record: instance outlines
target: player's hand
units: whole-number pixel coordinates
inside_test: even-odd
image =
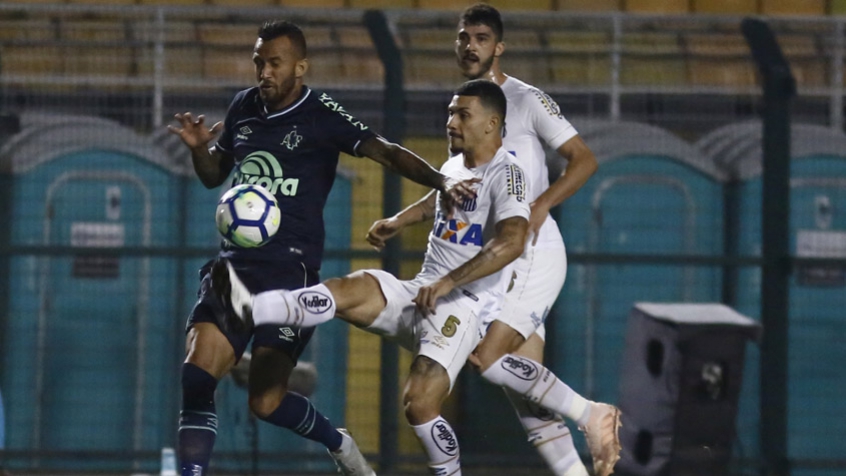
[[[205,148],[209,142],[213,140],[223,128],[223,122],[218,122],[208,129],[204,123],[205,119],[205,115],[199,115],[195,120],[190,112],[182,114],[175,114],[175,118],[179,126],[168,125],[168,130],[172,133],[179,135],[182,140],[190,149]]]
[[[398,220],[394,217],[387,218],[378,220],[372,224],[366,236],[366,241],[378,251],[382,250],[385,246],[385,242],[397,234],[401,229]]]
[[[419,312],[424,316],[435,313],[436,302],[439,298],[448,295],[454,288],[454,281],[447,275],[431,284],[421,287],[418,291],[417,297],[412,300],[417,306]]]
[[[549,208],[540,204],[536,201],[530,205],[531,211],[529,222],[528,232],[532,239],[532,246],[536,245],[538,238],[540,229],[544,223],[549,213]]]
[[[448,218],[452,217],[453,209],[456,203],[461,203],[465,200],[472,200],[476,198],[476,184],[480,183],[482,179],[476,178],[460,180],[450,177],[444,177],[444,189],[445,193],[440,193],[441,201],[441,209],[447,214]]]

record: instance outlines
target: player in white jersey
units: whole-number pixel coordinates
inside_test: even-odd
[[[528,234],[529,209],[523,172],[513,161],[513,156],[500,146],[507,102],[500,88],[490,81],[474,80],[457,89],[450,105],[447,127],[451,149],[458,153],[444,164],[441,173],[459,180],[477,180],[476,199],[464,199],[460,204],[437,199],[433,192],[398,214],[395,220],[414,222],[435,218],[421,272],[412,281],[402,281],[382,270],[362,270],[343,278],[330,279],[319,285],[292,291],[270,291],[251,296],[228,263],[218,262],[213,271],[215,286],[232,301],[226,304],[242,319],[228,323],[233,327],[268,324],[303,327],[314,326],[337,317],[366,330],[395,340],[415,354],[403,397],[406,416],[426,451],[433,474],[461,476],[459,450],[455,432],[441,415],[441,406],[470,354],[481,340],[489,314],[499,310],[507,280],[501,271],[523,252]]]
[[[482,372],[482,376],[493,383],[503,386],[533,444],[556,475],[586,476],[587,472],[576,451],[569,431],[560,414],[570,418],[585,431],[597,475],[611,474],[620,450],[618,435],[619,411],[613,406],[587,401],[543,367],[544,322],[564,283],[567,263],[563,240],[556,223],[549,214],[549,210],[576,192],[597,169],[596,160],[575,129],[564,117],[555,101],[539,89],[502,73],[498,60],[505,50],[501,17],[496,9],[486,4],[470,6],[460,17],[455,50],[460,71],[469,79],[487,79],[500,85],[506,96],[508,122],[502,147],[515,155],[515,159],[525,173],[532,210],[530,220],[530,242],[522,256],[513,263],[513,279],[501,312],[490,326],[486,336],[470,360]],[[569,162],[565,173],[550,185],[542,141],[555,150]],[[391,218],[374,222],[367,239],[378,248],[401,228]],[[514,375],[515,368],[524,370],[521,376]]]

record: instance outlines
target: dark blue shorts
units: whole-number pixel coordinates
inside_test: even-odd
[[[261,261],[229,260],[240,278],[252,294],[275,289],[298,289],[320,283],[317,271],[307,269],[303,263],[295,260],[285,261]],[[236,359],[240,359],[246,349],[251,337],[254,337],[253,347],[268,347],[282,351],[296,362],[308,343],[314,331],[314,327],[298,328],[270,325],[261,325],[250,331],[238,333],[221,329],[235,351]],[[201,281],[197,302],[190,313],[186,326],[186,334],[195,323],[208,322],[220,327],[218,323],[223,321],[225,310],[212,289],[210,271],[213,261],[209,261],[199,271]]]

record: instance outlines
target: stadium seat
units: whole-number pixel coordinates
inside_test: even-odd
[[[104,47],[100,46],[92,47],[65,46],[62,51],[64,63],[64,74],[70,76],[128,76],[133,70],[134,59],[132,49],[124,47]]]
[[[166,21],[164,30],[165,38],[165,43],[196,43],[198,40],[195,24],[190,22],[172,21]],[[132,26],[133,30],[132,34],[135,39],[145,42],[154,43],[158,38],[158,27],[154,21],[134,22]]]
[[[322,86],[343,84],[344,80],[344,69],[342,53],[336,50],[331,50],[323,49],[309,52],[309,69],[305,78],[305,83],[311,85],[318,85]]]
[[[213,5],[225,6],[250,7],[258,7],[275,6],[278,4],[277,0],[209,0],[207,1]]]
[[[496,8],[500,10],[525,11],[548,11],[553,10],[554,4],[554,0],[499,0],[495,2]]]
[[[454,56],[447,51],[439,52],[406,52],[404,59],[404,78],[406,86],[414,88],[427,89],[452,90],[463,81],[463,77],[459,73]]]
[[[413,0],[349,0],[349,6],[353,8],[360,8],[364,9],[373,8],[379,9],[390,8],[412,8],[415,6]]]
[[[693,0],[692,7],[692,11],[697,13],[718,14],[753,14],[757,13],[758,0]]]
[[[323,48],[329,48],[337,46],[334,37],[333,32],[331,27],[326,26],[304,25],[302,27],[310,54],[312,50],[317,50]]]
[[[686,83],[687,73],[679,38],[676,34],[668,33],[632,33],[623,35],[620,80],[623,85],[661,84],[668,85],[682,85]]]
[[[164,75],[166,79],[196,79],[203,73],[203,53],[201,47],[198,45],[193,47],[186,46],[172,47],[165,48]],[[151,77],[154,73],[154,64],[153,49],[149,48],[145,48],[140,51],[138,56],[137,67],[138,75],[142,77]]]
[[[536,31],[528,30],[509,30],[506,32],[505,43],[509,51],[530,50],[536,51],[541,48],[539,38]]]
[[[63,56],[60,48],[56,46],[1,46],[0,51],[0,72],[5,75],[48,76],[60,75],[63,70]]]
[[[790,64],[793,73],[798,85],[806,87],[821,87],[828,84],[827,61],[825,57],[819,53],[814,37],[806,35],[795,35],[781,34],[776,38]]]
[[[833,15],[846,15],[846,0],[830,0],[829,8],[830,8],[829,14]]]
[[[15,41],[36,41],[51,40],[55,38],[55,26],[48,20],[4,20],[0,22],[0,42],[12,40]]]
[[[205,0],[138,0],[138,3],[142,4],[153,5],[170,5],[177,6],[200,5],[205,4]]]
[[[746,87],[755,85],[757,81],[755,66],[751,59],[747,44],[739,34],[730,35],[706,34],[690,34],[685,37],[686,48],[689,55],[688,64],[689,82],[694,85],[713,86]]]
[[[137,2],[134,0],[66,0],[67,3],[76,4],[94,4],[117,5],[131,5]],[[29,0],[24,3],[31,3]],[[57,3],[56,1],[51,3]]]
[[[405,35],[403,43],[406,48],[418,48],[439,50],[452,49],[457,38],[457,30],[450,28],[410,28],[405,31]]]
[[[689,13],[689,4],[688,0],[624,0],[625,10],[629,12],[652,13]]]
[[[121,21],[63,21],[60,25],[60,32],[62,40],[90,42],[124,43],[126,39],[126,25]]]
[[[224,81],[236,86],[249,86],[255,84],[255,68],[252,62],[250,53],[251,48],[248,46],[246,51],[239,51],[225,50],[215,47],[211,47],[205,48],[203,58],[203,77],[210,79]]]
[[[557,0],[555,8],[560,11],[617,11],[621,9],[622,0]]]
[[[235,24],[213,23],[198,24],[198,32],[200,41],[205,44],[210,45],[218,45],[230,47],[239,47],[247,48],[250,52],[256,41],[257,37],[258,26],[253,24]]]
[[[341,8],[345,6],[345,0],[279,0],[279,5],[287,7],[304,7],[327,8]]]
[[[826,0],[761,0],[760,13],[767,15],[826,15]]]
[[[417,3],[418,8],[433,10],[462,10],[471,5],[478,3],[476,0],[418,0]]]
[[[365,27],[337,27],[335,30],[340,46],[343,48],[351,47],[356,48],[365,48],[372,49],[375,55],[375,48],[373,44],[372,39],[368,31]]]
[[[602,32],[568,32],[554,31],[546,34],[550,52],[549,60],[552,78],[555,83],[568,86],[596,86],[610,84],[610,35]]]

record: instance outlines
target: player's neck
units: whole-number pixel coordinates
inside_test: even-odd
[[[465,167],[472,169],[486,164],[493,159],[501,145],[501,141],[500,143],[496,143],[482,144],[471,150],[464,150],[464,163]]]
[[[281,111],[285,109],[291,105],[301,97],[303,87],[302,83],[297,83],[292,89],[288,95],[281,101],[273,105],[269,104],[265,104],[265,108],[268,113],[273,113]]]
[[[476,79],[485,79],[493,82],[500,86],[507,80],[508,76],[503,73],[499,67],[498,59],[493,62],[493,63],[490,69]]]

